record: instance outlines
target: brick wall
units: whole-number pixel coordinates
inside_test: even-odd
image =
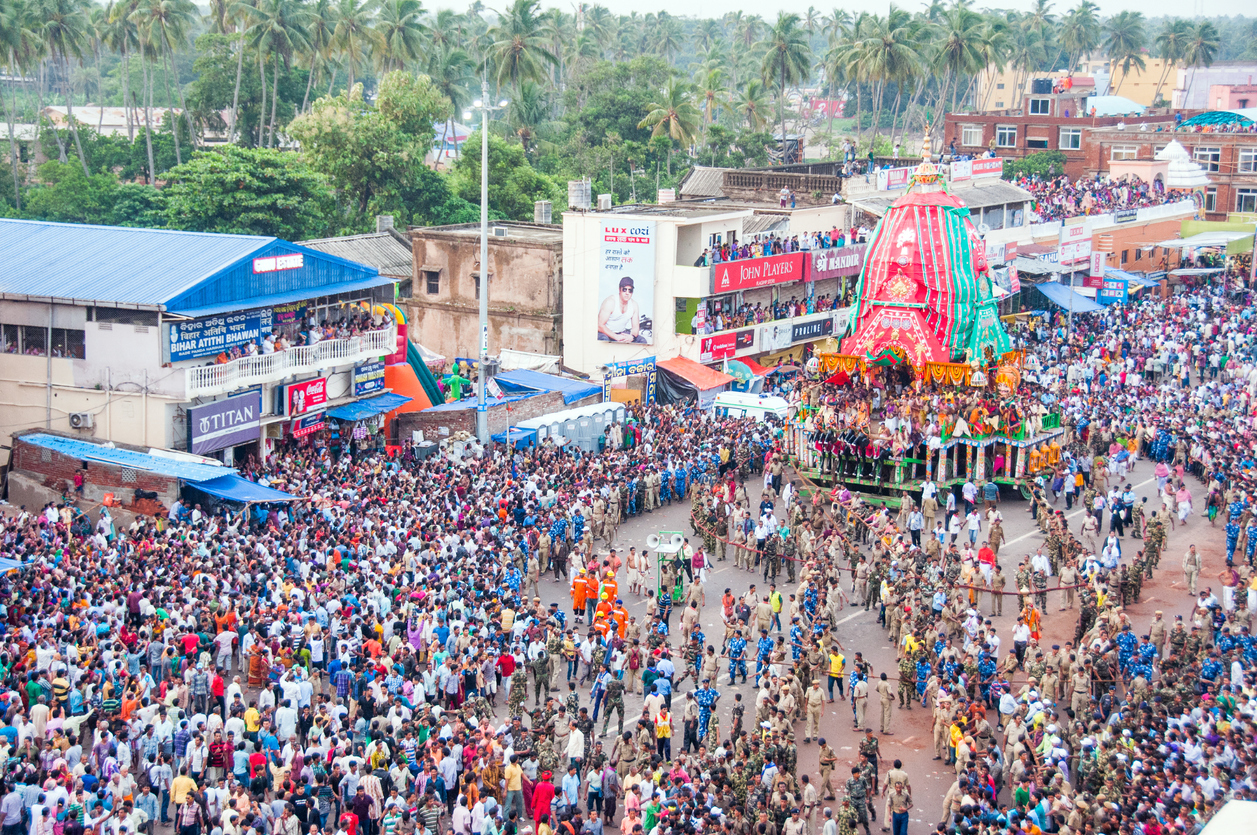
[[[132,501],[136,489],[155,492],[162,503],[168,506],[179,496],[179,479],[140,470],[132,470],[123,468],[97,461],[86,461],[24,442],[19,435],[14,440],[11,462],[13,472],[21,474],[32,483],[38,484],[58,494],[73,490],[74,475],[86,464],[83,500],[86,505],[98,505],[106,493],[112,493],[121,501],[128,504]],[[34,430],[44,434],[60,434],[39,430]],[[133,450],[147,452],[138,447]]]
[[[509,425],[516,425],[523,421],[581,406],[601,402],[601,394],[597,393],[570,404],[564,404],[562,392],[546,392],[525,399],[508,403],[495,403],[491,398],[488,405],[489,434],[504,432]],[[469,409],[432,411],[428,410],[400,414],[393,422],[397,429],[399,439],[409,439],[413,431],[423,431],[427,440],[438,440],[461,431],[476,434],[476,411],[474,407]],[[440,432],[442,426],[448,430],[448,435]]]

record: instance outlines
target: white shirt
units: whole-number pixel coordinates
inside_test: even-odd
[[[1015,643],[1028,643],[1030,636],[1030,628],[1024,623],[1018,623],[1013,630],[1013,639]]]

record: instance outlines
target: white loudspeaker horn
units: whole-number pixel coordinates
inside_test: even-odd
[[[656,549],[661,545],[661,540],[657,534],[650,534],[646,540],[646,547],[652,550]]]
[[[684,545],[684,539],[683,535],[678,533],[673,535],[670,542],[671,547],[678,550]]]

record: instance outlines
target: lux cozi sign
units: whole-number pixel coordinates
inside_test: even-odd
[[[713,267],[713,292],[718,294],[804,280],[808,253],[796,252],[772,256],[719,263]]]

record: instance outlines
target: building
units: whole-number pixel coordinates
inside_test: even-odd
[[[0,257],[7,266],[0,278],[0,327],[5,355],[0,397],[6,405],[5,435],[33,427],[108,441],[209,454],[231,461],[250,453],[265,452],[323,424],[324,413],[350,403],[373,415],[380,401],[366,399],[386,392],[380,359],[398,352],[395,326],[371,316],[377,304],[393,302],[396,280],[370,267],[270,237],[0,220]],[[294,343],[284,350],[251,352],[268,334]],[[343,332],[314,335],[312,324],[343,325]]]
[[[632,366],[650,358],[666,360],[679,356],[701,363],[756,356],[769,362],[790,352],[797,354],[804,344],[833,335],[836,312],[829,310],[713,333],[706,316],[734,310],[745,304],[768,307],[779,301],[828,298],[836,300],[859,272],[863,250],[859,247],[798,252],[703,266],[703,254],[728,241],[750,242],[773,229],[775,234],[804,237],[813,232],[827,231],[850,218],[849,207],[829,205],[800,208],[770,217],[768,207],[723,198],[660,205],[632,205],[601,212],[566,211],[563,218],[564,285],[563,292],[565,365],[583,373],[599,375],[606,366]]]
[[[492,355],[507,350],[553,355],[562,353],[563,335],[562,297],[564,280],[563,231],[558,225],[514,222],[493,222],[489,231],[489,344]],[[411,333],[422,333],[424,346],[448,358],[479,355],[480,224],[409,228],[413,265],[411,294],[399,302],[408,313]]]
[[[1049,150],[1059,151],[1065,155],[1065,173],[1074,178],[1081,177],[1087,170],[1087,154],[1084,150],[1084,137],[1090,129],[1126,125],[1135,130],[1142,124],[1169,129],[1174,124],[1174,116],[1169,114],[1146,115],[1133,120],[1122,116],[1083,116],[1066,106],[1067,99],[1056,96],[1027,97],[1025,105],[1020,111],[999,113],[950,113],[945,116],[944,145],[949,150],[954,146],[957,153],[975,155],[992,148],[1000,157],[1016,160],[1037,152]]]
[[[1218,110],[1243,110],[1257,106],[1257,84],[1216,84],[1210,86],[1207,100],[1210,108]]]
[[[1129,74],[1124,72],[1121,61],[1115,60],[1110,62],[1110,91],[1113,95],[1121,96],[1134,101],[1144,107],[1153,107],[1169,105],[1172,94],[1171,86],[1177,77],[1177,68],[1175,64],[1149,55],[1143,55],[1145,67],[1142,69],[1132,64]]]
[[[1004,160],[998,157],[969,160],[957,160],[940,167],[940,171],[954,193],[970,211],[974,223],[982,226],[986,234],[1003,230],[1016,230],[1028,224],[1033,196],[1025,189],[1002,180]],[[858,209],[879,219],[885,216],[892,205],[908,188],[915,164],[877,172],[877,190],[852,195],[853,205]]]
[[[396,280],[398,299],[404,299],[411,294],[413,279],[413,259],[411,243],[406,234],[392,227],[392,217],[377,218],[377,232],[339,237],[301,241],[299,245],[350,261],[375,268],[380,275]]]
[[[79,125],[87,126],[102,136],[123,136],[142,137],[145,129],[145,112],[143,108],[105,107],[87,105],[73,108],[73,117]],[[63,105],[48,105],[42,112],[51,124],[59,130],[68,130],[67,108]],[[202,141],[213,144],[227,141],[225,127],[229,122],[230,109],[219,112],[221,130],[206,129],[201,137]],[[172,110],[153,106],[149,111],[152,127],[156,130]],[[174,118],[181,118],[183,109],[175,107],[173,111]]]
[[[1228,214],[1257,212],[1257,134],[1236,132],[1199,133],[1180,130],[1172,133],[1134,130],[1108,126],[1084,131],[1082,169],[1079,175],[1108,174],[1114,161],[1135,160],[1151,160],[1172,141],[1177,140],[1204,170],[1211,182],[1202,195],[1202,209],[1207,220],[1225,220]]]
[[[1088,54],[1079,60],[1072,74],[1066,69],[1059,69],[1051,72],[1031,74],[1005,66],[990,65],[978,75],[973,107],[979,112],[1017,109],[1025,97],[1035,90],[1037,80],[1041,91],[1041,81],[1045,79],[1050,82],[1049,88],[1067,77],[1073,80],[1072,86],[1089,94],[1106,95],[1109,90],[1109,60],[1105,56]]]
[[[1245,85],[1257,85],[1257,63],[1247,62],[1217,62],[1208,67],[1183,67],[1176,71],[1173,91],[1170,97],[1173,108],[1177,110],[1199,110],[1224,107],[1211,102],[1211,89],[1216,86]]]

